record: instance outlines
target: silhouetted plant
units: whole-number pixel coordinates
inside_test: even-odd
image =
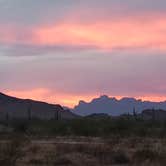
[[[26,133],[28,130],[28,126],[29,128],[28,123],[27,121],[17,121],[19,122],[14,122],[14,131],[20,133]]]

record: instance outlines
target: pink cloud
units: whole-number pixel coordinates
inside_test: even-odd
[[[27,45],[44,47],[49,46],[63,46],[67,48],[72,47],[78,48],[83,47],[89,49],[94,49],[98,48],[100,50],[125,49],[134,49],[132,48],[141,49],[148,49],[153,50],[153,49],[165,51],[166,47],[166,40],[164,36],[166,29],[166,16],[160,16],[162,15],[155,16],[146,16],[143,18],[139,16],[130,17],[118,19],[106,20],[96,20],[86,23],[80,23],[79,21],[75,21],[71,20],[60,23],[48,25],[42,25],[34,27],[30,29],[18,27],[10,27],[0,26],[0,33],[1,37],[0,42],[5,44],[20,45],[22,44]]]

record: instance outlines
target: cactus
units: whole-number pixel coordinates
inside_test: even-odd
[[[133,111],[133,115],[136,120],[137,118],[137,114],[134,106]]]
[[[31,111],[32,105],[30,101],[28,108],[28,120],[31,120]]]
[[[58,109],[55,113],[55,119],[58,120],[56,121],[61,120],[61,113]]]
[[[7,111],[6,116],[6,121],[8,127],[9,125],[9,115]]]
[[[152,120],[155,121],[156,119],[155,114],[155,110],[156,109],[152,108]]]

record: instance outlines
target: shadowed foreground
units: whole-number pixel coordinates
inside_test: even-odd
[[[145,166],[148,165],[161,166],[166,164],[166,141],[165,139],[153,138],[154,139],[149,138],[131,137],[127,139],[118,137],[107,138],[77,137],[70,137],[66,138],[64,137],[48,138],[26,137],[18,135],[14,135],[12,139],[0,140],[0,165],[11,166],[34,166],[38,165],[49,166],[103,166],[114,165],[112,166],[125,165],[127,166],[132,165],[141,165]]]
[[[49,121],[40,121],[36,120],[24,121],[15,121],[1,122],[0,127],[0,165],[7,166],[85,166],[135,166],[166,166],[166,136],[165,132],[166,126],[166,121],[158,121],[152,120],[146,121],[132,116],[132,117],[125,116],[117,119],[111,119],[110,117],[94,118],[90,117],[86,118],[77,119],[69,121],[57,121],[53,120]]]

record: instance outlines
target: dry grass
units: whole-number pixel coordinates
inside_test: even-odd
[[[138,166],[136,165],[143,166],[166,166],[166,160],[165,158],[166,154],[166,139],[157,139],[145,138],[147,139],[140,138],[111,138],[107,139],[95,138],[80,138],[60,138],[48,140],[31,140],[31,142],[28,142],[23,138],[18,141],[11,141],[7,143],[1,143],[0,150],[0,156],[2,161],[1,165],[6,166],[4,161],[10,160],[10,163],[8,163],[8,166],[38,166],[36,165],[45,166],[111,166]]]

